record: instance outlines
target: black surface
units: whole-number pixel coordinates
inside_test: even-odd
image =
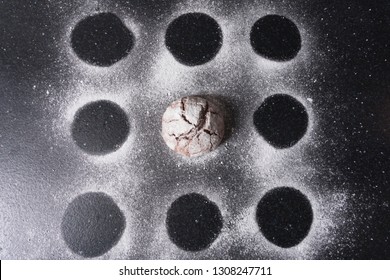
[[[72,136],[75,142],[81,149],[90,154],[97,155],[103,155],[114,151],[120,148],[127,138],[130,130],[130,127],[127,115],[118,105],[110,101],[105,100],[101,100],[86,104],[76,112],[72,126]]]
[[[307,235],[312,224],[313,218],[313,213],[311,204],[307,197],[298,190],[288,187],[279,187],[268,191],[262,198],[257,206],[256,217],[257,222],[262,233],[269,241],[280,247],[287,248],[295,246],[301,242]]]
[[[184,250],[191,251],[196,251],[203,250],[209,247],[219,235],[223,226],[223,219],[217,205],[204,196],[196,193],[192,193],[181,196],[173,202],[167,213],[166,226],[170,238],[176,245]]]
[[[307,130],[308,124],[308,115],[304,106],[292,96],[284,94],[275,94],[265,99],[259,108],[255,112],[253,116],[253,123],[260,135],[268,142],[276,148],[288,148],[296,144],[304,135]]]
[[[63,243],[60,226],[63,214],[71,199],[86,190],[116,192],[128,208],[122,209],[127,219],[138,226],[124,233],[126,240],[101,258],[147,259],[152,258],[257,259],[280,258],[351,259],[390,259],[390,145],[390,66],[390,5],[388,0],[366,1],[312,0],[218,1],[212,6],[194,1],[192,7],[181,1],[134,0],[130,1],[120,0],[101,2],[101,10],[115,13],[125,22],[139,29],[139,47],[114,67],[85,67],[85,62],[75,56],[70,43],[70,32],[84,16],[95,14],[98,9],[91,1],[13,1],[0,1],[0,171],[1,175],[0,208],[0,255],[1,259],[80,258]],[[234,122],[232,134],[212,156],[192,161],[183,160],[171,154],[160,137],[161,114],[174,99],[200,92],[216,93],[232,107]],[[203,192],[212,191],[224,205],[223,213],[226,236],[223,241],[195,254],[175,251],[176,247],[171,241],[161,241],[166,233],[157,231],[166,213],[162,200],[173,201],[186,185],[189,191],[197,191],[199,178],[205,181]],[[259,233],[251,240],[245,230],[256,225],[255,216],[247,217],[248,209],[256,208],[258,196],[266,184],[269,188],[285,185],[294,187],[293,180],[303,194],[309,193],[318,215],[312,229],[315,239],[310,234],[299,244],[287,250],[273,246],[261,251],[268,243]],[[100,98],[102,92],[111,94],[121,107],[131,115],[138,133],[119,157],[90,157],[80,149],[75,149],[66,112],[73,109],[79,98]],[[199,10],[214,16],[226,34],[223,45],[235,51],[224,53],[224,60],[210,60],[206,67],[190,67],[171,72],[162,57],[167,50],[162,42],[173,14],[181,14]],[[253,121],[253,114],[267,96],[284,92],[290,94],[306,105],[311,124],[305,141],[289,149],[275,150],[268,154],[258,140]],[[294,60],[267,63],[251,48],[250,31],[254,23],[268,12],[288,17],[298,26],[302,39],[302,48]],[[123,90],[130,102],[121,102]],[[163,80],[155,74],[164,73]]]
[[[64,214],[61,226],[62,234],[65,241],[69,248],[74,252],[82,256],[90,258],[99,256],[105,253],[113,247],[119,240],[126,226],[125,218],[123,214],[111,197],[103,193],[90,192],[78,196],[68,206]]]
[[[133,47],[135,39],[132,33],[124,24],[119,17],[112,13],[100,13],[98,14],[89,16],[81,20],[74,28],[71,35],[71,44],[73,49],[79,58],[88,63],[98,66],[108,67],[122,59],[128,55]]]
[[[207,14],[199,13],[187,13],[173,20],[168,26],[165,37],[165,44],[174,57],[180,62],[188,66],[194,66],[206,63],[213,59],[219,51],[222,45],[223,37],[221,28],[215,20]]]
[[[289,19],[280,15],[268,15],[259,19],[253,26],[251,30],[250,37],[251,45],[256,53],[266,58],[277,61],[287,61],[292,59],[297,55],[301,48],[301,38],[299,30],[295,24]]]

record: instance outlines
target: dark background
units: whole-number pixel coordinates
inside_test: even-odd
[[[1,259],[76,258],[64,245],[58,229],[65,208],[72,198],[85,191],[84,185],[89,179],[99,181],[99,176],[108,178],[96,189],[108,192],[110,177],[123,181],[113,195],[120,203],[124,212],[134,217],[134,224],[127,226],[130,246],[103,258],[309,258],[332,259],[390,259],[390,253],[390,56],[390,1],[279,1],[258,3],[292,18],[300,18],[316,43],[308,46],[311,53],[307,67],[293,66],[289,70],[297,72],[280,73],[280,80],[295,80],[309,90],[305,96],[313,98],[316,102],[312,110],[319,122],[316,128],[317,139],[304,154],[304,161],[318,163],[312,180],[323,181],[326,194],[339,191],[347,193],[350,207],[346,213],[340,213],[337,234],[330,240],[323,240],[320,248],[313,243],[312,254],[293,255],[254,253],[245,248],[251,244],[231,241],[228,237],[211,254],[187,255],[174,250],[160,256],[153,240],[158,236],[166,201],[159,198],[176,192],[176,183],[206,181],[212,186],[219,185],[213,174],[219,173],[224,179],[224,191],[221,197],[231,215],[239,213],[244,201],[254,190],[246,191],[252,181],[243,170],[236,167],[251,165],[242,161],[247,143],[241,135],[250,129],[253,106],[260,104],[263,97],[256,97],[251,76],[252,66],[236,75],[231,84],[223,84],[223,78],[217,78],[212,87],[218,89],[218,82],[225,90],[225,98],[233,113],[235,129],[230,141],[236,149],[225,154],[218,154],[216,161],[226,161],[228,165],[220,166],[211,161],[192,166],[186,161],[175,170],[177,157],[171,155],[159,138],[159,120],[164,109],[174,98],[170,97],[153,100],[153,89],[132,98],[128,109],[133,112],[132,121],[137,124],[139,136],[133,143],[134,150],[123,164],[116,162],[104,173],[90,161],[85,162],[82,153],[65,140],[56,141],[58,128],[53,129],[61,116],[64,100],[73,98],[74,83],[84,79],[93,91],[97,87],[113,90],[130,81],[142,80],[156,61],[151,58],[158,47],[153,43],[159,40],[173,8],[186,7],[178,1],[115,1],[99,8],[127,14],[143,25],[136,37],[143,37],[145,46],[132,62],[119,70],[119,74],[102,75],[82,70],[68,53],[65,34],[83,9],[83,1],[0,1],[0,255]],[[251,24],[239,21],[247,7],[254,5],[251,1],[220,1],[215,10],[226,18],[232,15],[231,23],[237,30],[244,25],[247,31]],[[209,75],[206,69],[193,84],[207,90],[207,78],[218,72],[224,74],[218,67]],[[181,90],[175,90],[174,96],[186,95],[185,84]],[[85,10],[86,15],[94,11],[88,6]],[[133,177],[144,178],[139,184]],[[136,167],[138,172],[134,176],[130,174]],[[128,175],[121,176],[114,172],[123,172]]]

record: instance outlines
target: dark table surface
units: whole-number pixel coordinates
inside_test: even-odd
[[[390,259],[390,44],[390,1],[291,0],[281,1],[103,1],[15,1],[0,1],[0,259],[75,259],[94,256],[105,259]],[[168,105],[179,97],[196,94],[212,95],[227,106],[229,132],[218,149],[202,157],[186,159],[169,150],[161,136],[161,117]],[[292,187],[303,193],[312,206],[313,220],[307,236],[297,245],[289,248],[278,247],[263,236],[256,222],[256,207],[261,198],[270,190],[282,186]],[[109,67],[94,66],[81,60],[72,49],[70,39],[72,30],[83,18],[99,12],[111,12],[117,15],[133,34],[134,45],[128,55]],[[165,224],[167,212],[173,201],[182,195],[195,192],[200,193],[218,206],[223,222],[220,234],[208,248],[196,252],[183,250],[170,241]],[[76,145],[71,133],[72,122],[78,109],[91,101],[108,100],[119,105],[129,118],[129,136],[117,151],[103,155],[90,155]],[[223,33],[223,43],[216,57],[203,65],[189,66],[179,63],[166,48],[164,38],[168,24],[180,15],[189,12],[205,12],[217,21]],[[267,143],[254,127],[253,114],[266,98],[275,94],[289,94],[307,108],[308,126],[305,134],[293,147],[278,149]],[[295,23],[302,39],[302,46],[296,57],[287,61],[272,61],[257,55],[250,45],[250,29],[256,21],[267,14],[283,15]],[[104,224],[91,229],[84,244],[68,244],[85,235],[66,231],[67,211],[73,211],[70,216],[88,224],[89,214],[108,223],[114,230],[108,232]],[[95,206],[84,213],[81,208],[70,209],[71,202],[88,192],[103,193],[90,203]],[[88,244],[94,237],[98,240],[96,244]],[[274,217],[270,215],[264,218],[271,222]]]

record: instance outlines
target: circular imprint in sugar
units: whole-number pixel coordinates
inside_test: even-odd
[[[77,111],[71,128],[72,136],[77,146],[87,153],[94,155],[103,155],[117,150],[126,140],[129,134],[130,126],[127,115],[119,105],[107,100],[102,100],[89,103],[84,106]]]
[[[89,192],[76,197],[69,205],[66,210],[63,217],[61,227],[62,235],[67,245],[73,252],[82,256],[90,258],[99,256],[109,251],[119,240],[125,228],[126,224],[125,218],[123,214],[111,197],[103,193],[97,192]]]
[[[313,213],[311,204],[306,196],[296,189],[289,187],[278,187],[267,192],[263,197],[258,204],[256,214],[256,220],[261,231],[267,240],[280,247],[287,248],[298,245],[309,233],[313,220]]]
[[[187,251],[199,251],[208,248],[215,240],[221,232],[223,225],[223,218],[217,205],[206,197],[200,194],[194,193],[190,193],[180,197],[173,202],[167,213],[166,224],[169,237],[173,243],[177,245],[180,248]]]
[[[268,15],[259,19],[253,26],[250,33],[250,38],[251,44],[255,52],[259,55],[271,60],[280,61],[287,61],[293,59],[297,55],[301,48],[301,38],[300,33],[296,25],[289,19],[283,16],[277,15]]]
[[[170,23],[167,29],[165,39],[165,43],[168,49],[176,59],[181,63],[188,66],[194,66],[206,63],[213,59],[219,51],[222,45],[223,36],[221,28],[215,20],[208,15],[201,13],[188,13],[178,17]]]
[[[162,118],[162,136],[168,147],[178,153],[185,156],[190,157],[199,156],[207,153],[217,148],[223,139],[225,126],[222,110],[217,105],[202,97],[196,96],[188,96],[175,101],[167,108]]]
[[[79,58],[88,63],[93,65],[106,67],[112,65],[127,56],[133,47],[135,40],[133,34],[124,24],[119,17],[112,13],[101,13],[87,17],[80,21],[74,28],[71,34],[71,45],[74,51]]]
[[[309,119],[308,114],[303,104],[291,96],[284,94],[277,94],[266,98],[259,108],[254,112],[253,119],[254,125],[259,134],[270,144],[279,149],[292,147],[294,145],[304,136],[307,130]]]

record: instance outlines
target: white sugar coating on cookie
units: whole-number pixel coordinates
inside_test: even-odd
[[[219,107],[205,98],[197,96],[191,96],[182,98],[173,102],[166,110],[162,118],[162,136],[168,147],[178,153],[185,156],[190,157],[199,156],[207,153],[217,148],[223,139],[225,126],[224,124],[223,113]]]

